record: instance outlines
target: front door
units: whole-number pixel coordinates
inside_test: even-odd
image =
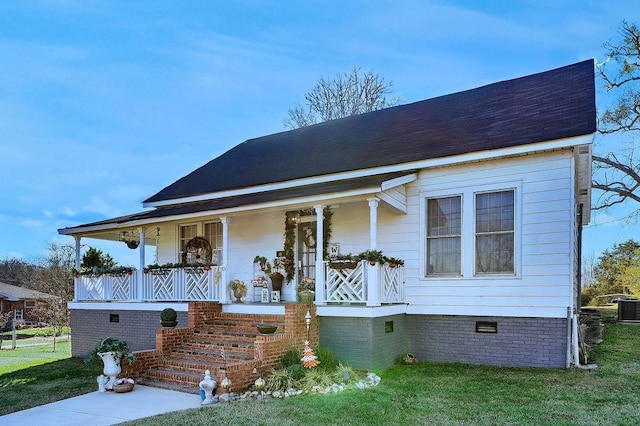
[[[298,281],[304,277],[315,279],[315,267],[317,244],[317,237],[315,216],[309,216],[310,221],[303,221],[299,223],[297,231],[298,239],[297,243],[298,251]]]

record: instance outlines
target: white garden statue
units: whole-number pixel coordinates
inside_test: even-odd
[[[214,403],[213,397],[213,393],[217,386],[217,382],[212,378],[209,370],[206,370],[204,379],[199,383],[199,388],[204,391],[205,395],[204,399],[201,403],[201,405],[210,405]]]

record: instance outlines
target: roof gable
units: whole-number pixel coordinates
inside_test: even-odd
[[[593,61],[589,60],[553,70],[418,102],[336,120],[245,141],[165,188],[145,201],[145,204],[315,176],[372,168],[481,151],[491,150],[594,133],[596,129],[594,73]]]
[[[16,286],[0,282],[0,296],[12,301],[22,300],[26,300],[49,299],[55,297],[55,296],[45,293],[23,287]]]

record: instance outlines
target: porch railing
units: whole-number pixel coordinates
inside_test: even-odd
[[[178,268],[152,269],[142,274],[142,286],[139,290],[140,275],[137,270],[130,274],[107,274],[96,276],[80,276],[76,278],[76,301],[133,301],[137,300],[146,301],[219,301],[219,286],[216,282],[214,270],[197,267],[189,268]]]
[[[332,267],[327,263],[325,267],[325,294],[327,303],[365,303],[369,305],[396,303],[404,303],[404,267],[392,267],[387,264],[382,265],[378,263],[372,266],[366,261],[361,261],[352,268],[345,267],[340,269]]]

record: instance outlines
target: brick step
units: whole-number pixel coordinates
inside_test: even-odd
[[[227,339],[231,338],[246,339],[254,339],[259,334],[255,328],[250,330],[244,329],[231,328],[227,329],[208,328],[206,329],[195,329],[193,335],[194,338],[215,339]]]
[[[210,348],[180,347],[172,350],[171,355],[177,358],[190,358],[202,360],[203,359],[211,359],[222,360],[219,350],[212,351]],[[230,350],[225,349],[225,357],[228,362],[231,362],[237,360],[248,360],[254,358],[254,348],[241,350],[234,348]]]
[[[255,344],[255,338],[232,338],[228,336],[218,339],[212,338],[204,338],[198,337],[185,339],[181,345],[187,347],[210,348],[220,348],[224,347],[226,351],[229,348],[253,348]]]
[[[161,389],[177,391],[185,393],[199,395],[199,387],[189,386],[183,386],[172,383],[167,382],[157,381],[145,378],[140,378],[142,379],[138,379],[136,383],[142,385]]]
[[[160,367],[146,373],[145,378],[150,381],[157,382],[163,382],[187,388],[192,387],[198,390],[199,383],[204,379],[204,371],[198,373],[186,371],[176,370],[169,368]]]
[[[173,356],[164,358],[158,360],[158,365],[162,368],[164,368],[182,371],[187,371],[197,373],[203,373],[207,370],[213,371],[224,366],[224,364],[221,359],[188,358],[171,357]]]

